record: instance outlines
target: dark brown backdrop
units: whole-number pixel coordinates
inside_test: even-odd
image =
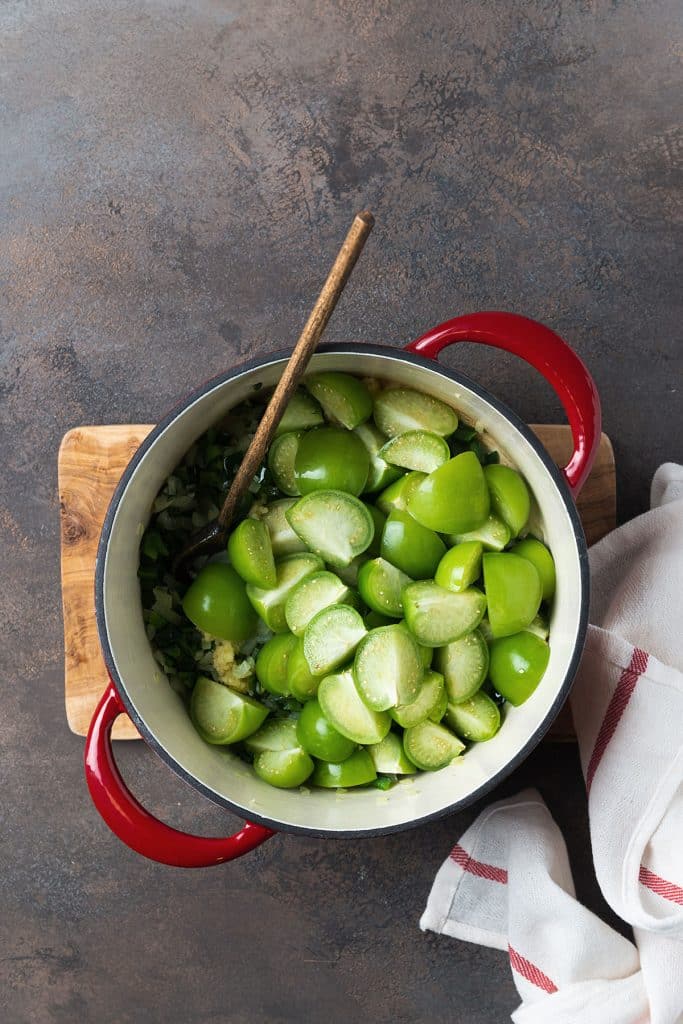
[[[64,431],[77,423],[154,421],[183,390],[241,358],[292,343],[355,208],[372,206],[379,224],[329,329],[329,338],[404,343],[430,325],[464,310],[506,308],[546,321],[575,345],[595,374],[617,454],[621,519],[645,510],[651,473],[664,458],[681,458],[680,349],[673,249],[681,136],[675,113],[681,85],[674,62],[680,23],[675,0],[606,2],[367,0],[62,2],[7,0],[0,11],[3,82],[0,116],[0,254],[2,283],[0,381],[1,707],[0,942],[1,1017],[10,1024],[173,1024],[336,1022],[492,1024],[506,1019],[517,999],[504,954],[421,934],[416,926],[437,866],[478,809],[412,833],[360,844],[278,838],[241,863],[194,874],[156,867],[125,850],[98,820],[84,790],[81,741],[68,734],[63,713],[55,450]],[[579,893],[598,912],[605,912],[591,871],[581,779],[575,749],[544,747],[502,790],[537,783],[567,835]],[[235,822],[188,791],[138,744],[122,751],[120,761],[136,792],[167,821],[220,833]],[[532,421],[559,419],[559,407],[542,383],[514,360],[465,348],[453,357]]]

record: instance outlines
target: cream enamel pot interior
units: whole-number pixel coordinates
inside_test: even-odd
[[[196,438],[221,416],[259,388],[275,385],[288,357],[282,353],[243,365],[207,383],[176,407],[145,440],[128,467],[111,502],[100,541],[96,572],[96,600],[99,635],[112,682],[95,713],[86,745],[86,776],[95,805],[115,833],[134,850],[161,862],[182,866],[202,866],[232,859],[268,838],[275,830],[329,837],[374,836],[416,826],[478,800],[516,767],[538,743],[567,697],[584,643],[588,604],[587,550],[573,497],[587,476],[600,435],[600,411],[595,387],[584,365],[559,337],[542,325],[508,313],[479,313],[454,319],[430,331],[406,350],[360,344],[324,345],[312,359],[310,371],[343,371],[380,378],[419,389],[452,405],[463,418],[483,430],[487,441],[524,475],[535,498],[533,529],[541,531],[556,560],[558,583],[551,624],[549,666],[537,690],[523,706],[507,708],[503,727],[491,741],[476,745],[446,769],[406,778],[385,793],[372,788],[337,793],[313,789],[305,792],[274,789],[263,782],[230,750],[205,744],[194,729],[182,701],[159,671],[145,634],[137,575],[139,541],[157,490]],[[565,470],[559,470],[527,426],[489,392],[460,373],[444,369],[432,361],[443,346],[462,340],[475,340],[517,353],[542,372],[559,393],[572,427],[576,450]],[[112,757],[111,725],[118,714],[128,713],[148,743],[174,771],[199,792],[248,820],[237,836],[211,839],[184,834],[163,824],[146,812],[125,787]]]

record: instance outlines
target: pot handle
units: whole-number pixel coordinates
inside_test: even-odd
[[[234,859],[250,851],[275,834],[271,829],[247,821],[239,832],[229,837],[215,838],[197,836],[179,831],[161,822],[144,809],[127,788],[114,761],[111,739],[112,726],[116,718],[125,712],[125,708],[111,680],[91,720],[85,747],[85,771],[87,784],[95,806],[110,829],[130,848],[154,861],[168,865],[191,868],[210,866]]]
[[[539,371],[549,382],[560,399],[570,423],[574,444],[573,454],[562,472],[572,493],[576,497],[589,473],[601,438],[601,415],[599,397],[594,381],[582,360],[557,334],[547,327],[526,317],[504,312],[478,312],[454,318],[433,328],[406,347],[408,351],[435,359],[444,347],[459,341],[477,342],[505,350],[519,356]]]

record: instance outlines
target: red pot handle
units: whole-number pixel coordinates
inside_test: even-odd
[[[274,835],[274,831],[248,821],[236,835],[224,838],[212,838],[197,836],[179,831],[161,822],[144,809],[127,788],[114,761],[111,740],[112,727],[116,718],[126,710],[111,681],[96,710],[90,725],[85,747],[85,774],[91,796],[98,811],[111,830],[130,848],[154,861],[173,866],[192,868],[210,866],[234,859],[250,851]]]
[[[521,357],[539,371],[549,381],[565,409],[572,431],[575,451],[562,471],[574,497],[578,494],[590,471],[601,438],[601,416],[599,396],[594,382],[583,361],[559,336],[547,327],[526,317],[504,312],[478,312],[457,317],[436,326],[407,346],[407,350],[436,360],[443,347],[460,341],[477,342],[505,350]]]

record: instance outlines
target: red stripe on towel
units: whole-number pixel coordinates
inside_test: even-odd
[[[510,961],[512,969],[534,985],[546,992],[551,994],[558,991],[557,987],[551,979],[533,963],[520,954],[510,946],[508,946]]]
[[[661,877],[641,864],[639,872],[639,880],[641,884],[665,899],[683,906],[683,888]]]
[[[508,875],[507,870],[485,863],[475,860],[460,844],[456,844],[450,854],[450,858],[467,872],[479,877],[502,884],[506,884],[508,880]]]
[[[622,671],[620,678],[606,710],[588,766],[586,778],[587,795],[590,791],[595,774],[607,747],[616,730],[620,720],[628,704],[639,678],[646,670],[648,662],[648,654],[640,649],[634,648],[629,666]]]

